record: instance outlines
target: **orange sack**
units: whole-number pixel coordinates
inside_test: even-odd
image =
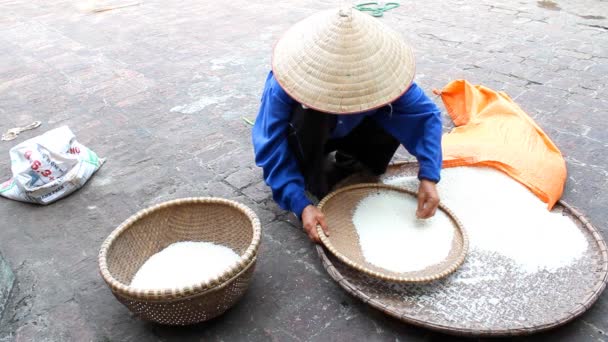
[[[538,125],[504,92],[497,92],[482,86],[474,86],[464,80],[457,80],[448,84],[440,93],[449,115],[457,126],[451,132],[444,135],[442,141],[444,159],[443,168],[462,166],[486,166],[500,170],[527,187],[544,202],[548,204],[550,210],[559,199],[562,194],[567,175],[566,164],[559,150]]]

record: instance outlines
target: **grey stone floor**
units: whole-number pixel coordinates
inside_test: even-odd
[[[80,141],[108,159],[106,164],[81,191],[46,208],[0,199],[0,249],[15,270],[16,286],[0,325],[0,341],[84,341],[271,340],[275,341],[444,340],[448,337],[400,323],[364,306],[341,290],[324,272],[310,242],[288,216],[274,205],[254,166],[249,131],[240,116],[255,117],[263,82],[268,71],[272,44],[291,24],[315,11],[337,5],[339,1],[317,0],[232,1],[228,2],[141,0],[141,5],[92,14],[91,7],[121,2],[82,1],[2,0],[0,10],[0,131],[41,119],[43,127],[21,135],[16,141],[0,143],[0,178],[10,177],[8,151],[12,145],[61,125],[69,125]],[[608,157],[608,100],[608,3],[604,0],[550,1],[442,1],[409,1],[380,19],[401,32],[415,47],[417,58],[417,81],[429,92],[458,77],[506,91],[544,128],[562,150],[568,162],[569,176],[564,198],[585,213],[606,235]],[[245,298],[223,317],[196,327],[176,329],[150,325],[135,318],[112,297],[97,271],[97,255],[101,242],[120,222],[139,209],[173,198],[202,195],[220,196],[241,201],[256,210],[264,225],[264,239],[254,280]],[[565,327],[526,340],[595,341],[608,339],[608,298],[604,295],[588,313]]]
[[[1,318],[13,288],[14,282],[14,275],[11,267],[0,253],[0,318]]]

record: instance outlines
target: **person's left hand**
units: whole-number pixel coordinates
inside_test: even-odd
[[[418,193],[418,207],[416,212],[416,216],[421,219],[426,219],[434,216],[440,201],[439,196],[436,189],[436,184],[431,181],[422,179],[420,182]]]

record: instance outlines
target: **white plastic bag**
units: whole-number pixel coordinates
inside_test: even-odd
[[[0,196],[20,201],[44,204],[48,204],[68,195],[83,186],[88,180],[103,164],[104,160],[99,158],[95,153],[83,145],[77,142],[75,136],[67,126],[62,126],[21,143],[10,150],[11,166],[13,177],[6,182],[0,185]]]

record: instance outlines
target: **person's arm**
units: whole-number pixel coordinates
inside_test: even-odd
[[[291,116],[292,107],[295,103],[280,86],[271,72],[268,76],[262,98],[260,110],[254,125],[252,135],[256,164],[263,169],[265,182],[271,187],[274,199],[283,209],[291,211],[301,218],[305,230],[310,239],[318,243],[320,240],[316,228],[320,224],[326,235],[329,235],[323,213],[311,203],[305,194],[305,185],[304,178],[298,168],[297,161],[290,150],[287,140],[288,128]]]
[[[289,148],[287,137],[292,107],[295,103],[280,86],[271,72],[267,78],[261,102],[261,106],[253,128],[252,135],[256,164],[263,169],[264,179],[272,191],[274,199],[281,208],[293,212],[300,218],[304,208],[311,204],[305,194],[305,187],[304,178],[300,172],[295,158]]]
[[[435,186],[439,182],[442,162],[442,150],[441,145],[442,129],[441,112],[434,102],[424,94],[422,89],[414,82],[408,91],[392,104],[392,113],[384,113],[377,115],[377,122],[400,142],[410,153],[416,157],[420,165],[418,177],[421,181],[418,195],[419,203],[417,215],[422,218],[427,218],[433,216],[437,208],[439,200]]]

